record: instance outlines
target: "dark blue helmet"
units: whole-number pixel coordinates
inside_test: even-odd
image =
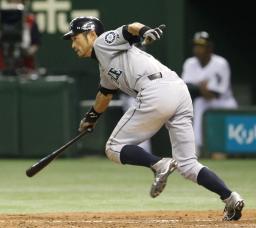
[[[80,33],[86,32],[89,31],[95,31],[98,37],[100,35],[104,32],[104,27],[102,23],[98,18],[90,16],[86,17],[78,17],[74,19],[70,22],[70,26],[69,31],[65,34],[64,34],[63,38],[67,40],[71,38],[71,37]]]

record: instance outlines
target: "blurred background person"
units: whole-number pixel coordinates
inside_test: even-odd
[[[7,22],[13,20],[15,11],[12,10],[17,9],[17,13],[22,13],[21,20],[22,25],[21,28],[21,41],[8,39],[10,40],[1,41],[0,52],[0,69],[3,75],[31,75],[37,71],[36,54],[38,50],[41,43],[41,36],[34,16],[28,9],[29,1],[23,0],[8,0],[3,8],[7,10],[7,11],[3,13]],[[17,28],[15,24],[16,22],[12,24],[14,30]],[[19,20],[18,16],[16,20]],[[9,14],[7,13],[9,9]],[[19,32],[18,30],[14,32]],[[1,26],[4,27],[4,25]],[[1,31],[3,33],[5,32]]]
[[[218,108],[237,108],[237,103],[233,95],[231,87],[231,74],[229,65],[227,60],[221,56],[217,55],[213,53],[213,43],[207,31],[201,31],[195,33],[193,40],[193,52],[194,56],[189,58],[184,62],[182,76],[183,80],[187,83],[193,101],[194,109],[194,122],[195,140],[198,152],[199,153],[202,148],[202,120],[203,114],[207,109]]]

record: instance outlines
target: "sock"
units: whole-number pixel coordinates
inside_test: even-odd
[[[125,145],[120,152],[120,159],[122,164],[127,164],[141,166],[150,167],[161,159],[161,158],[152,154],[148,153],[142,148],[138,146],[134,145]]]
[[[201,169],[198,175],[197,180],[198,184],[201,185],[209,190],[218,194],[222,200],[223,200],[229,197],[231,193],[231,192],[225,184],[215,173],[208,169],[208,168],[205,167]]]

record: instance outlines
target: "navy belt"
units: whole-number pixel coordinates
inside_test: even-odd
[[[162,74],[163,73],[160,72],[147,76],[150,80],[154,80],[157,79],[162,78]]]

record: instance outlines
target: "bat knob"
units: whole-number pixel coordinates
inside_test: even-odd
[[[93,128],[87,128],[86,131],[88,133],[92,133],[93,132]]]

